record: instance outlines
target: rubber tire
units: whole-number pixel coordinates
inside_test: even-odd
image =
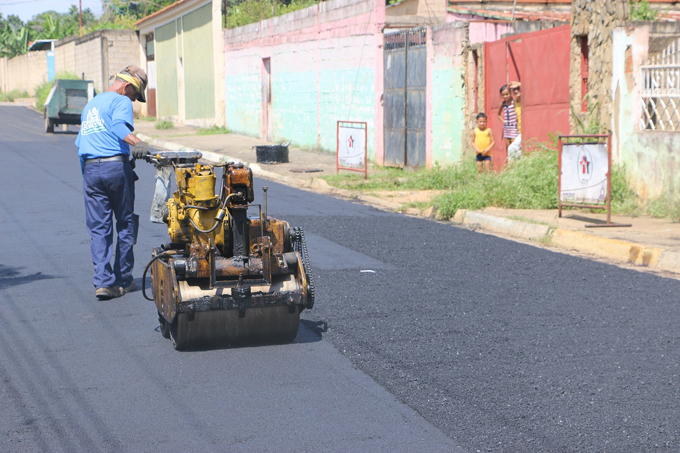
[[[45,117],[45,132],[48,133],[54,133],[54,124],[53,120],[46,116]]]

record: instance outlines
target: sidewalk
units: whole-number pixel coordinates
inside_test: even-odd
[[[606,224],[606,213],[595,214],[582,210],[563,210],[563,217],[559,219],[557,210],[515,210],[488,208],[481,211],[459,211],[451,221],[471,228],[536,242],[542,245],[622,263],[643,267],[658,271],[680,274],[680,224],[666,219],[612,215],[612,223],[632,224],[632,227],[586,228],[586,224]],[[156,148],[172,150],[200,150],[208,162],[234,161],[248,163],[256,176],[281,182],[294,187],[360,200],[385,210],[413,215],[436,217],[436,212],[432,208],[421,211],[403,208],[405,203],[432,199],[437,194],[415,191],[401,192],[372,196],[330,187],[320,176],[336,174],[336,162],[334,154],[289,147],[290,164],[256,164],[255,146],[273,144],[259,139],[233,134],[197,135],[197,128],[182,126],[167,130],[156,130],[154,122],[138,120],[135,124],[138,136]]]

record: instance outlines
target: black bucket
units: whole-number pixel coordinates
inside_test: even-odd
[[[289,154],[288,145],[270,145],[266,146],[255,146],[256,152],[256,159],[257,163],[271,164],[274,163],[289,163]]]

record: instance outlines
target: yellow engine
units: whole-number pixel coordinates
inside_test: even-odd
[[[167,225],[171,242],[153,250],[153,258],[145,270],[152,269],[153,299],[158,311],[161,333],[170,340],[177,349],[201,345],[225,345],[256,342],[291,342],[297,334],[300,311],[313,306],[314,290],[309,274],[309,264],[303,231],[298,228],[292,230],[287,222],[267,217],[266,192],[264,187],[264,206],[254,203],[253,178],[251,169],[243,164],[203,165],[198,162],[200,153],[160,153],[148,159],[160,169],[173,167],[177,189],[167,202],[163,220]],[[216,188],[218,179],[215,168],[222,168],[218,194]],[[257,208],[258,216],[248,217],[248,208]]]

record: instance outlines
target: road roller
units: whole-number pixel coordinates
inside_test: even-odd
[[[155,301],[161,334],[170,340],[175,349],[211,348],[245,344],[282,343],[293,341],[297,334],[301,311],[313,308],[314,290],[304,233],[301,228],[291,228],[288,222],[267,216],[267,188],[263,187],[262,204],[254,204],[253,172],[246,164],[230,162],[216,165],[201,164],[201,152],[186,151],[181,152],[163,152],[149,156],[145,159],[156,166],[157,174],[152,218],[167,224],[169,242],[153,249],[152,257],[144,271],[142,291],[145,299]],[[176,190],[171,195],[168,189],[170,176],[174,171]],[[147,295],[146,279],[148,271],[151,277],[152,298]],[[158,189],[164,187],[167,195],[159,195]]]

